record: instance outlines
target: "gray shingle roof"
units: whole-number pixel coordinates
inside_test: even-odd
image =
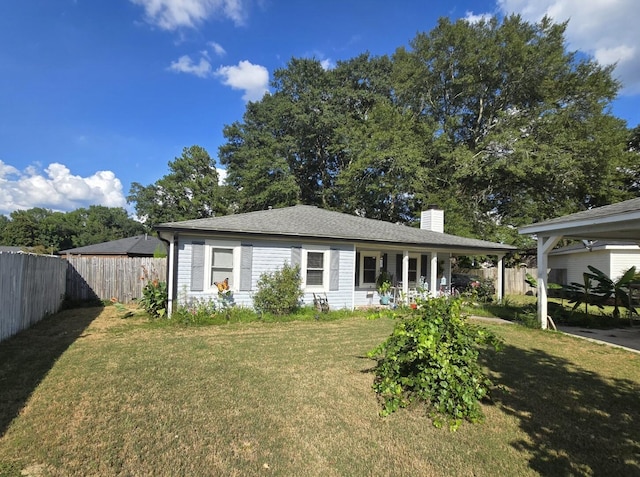
[[[11,253],[19,253],[23,251],[23,247],[13,246],[0,246],[0,252]]]
[[[638,198],[629,200],[605,206],[603,206],[552,219],[546,221],[538,222],[527,227],[546,226],[546,225],[561,224],[579,221],[588,220],[600,219],[626,213],[640,211],[640,198]]]
[[[462,249],[479,252],[486,251],[506,251],[515,249],[513,246],[441,233],[351,215],[323,209],[312,206],[298,205],[297,206],[217,217],[160,224],[154,228],[159,231],[205,232],[214,232],[218,234],[246,234],[306,238],[334,239],[344,241],[383,243],[399,245],[415,245],[449,249]]]
[[[165,244],[155,236],[149,235],[137,235],[139,236],[130,237],[102,243],[60,251],[59,254],[88,255],[117,255],[140,256],[153,256],[156,249],[160,245],[164,251],[166,249]]]

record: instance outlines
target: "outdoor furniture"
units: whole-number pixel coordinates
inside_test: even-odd
[[[320,312],[325,313],[329,312],[329,305],[328,300],[326,295],[325,293],[323,298],[320,294],[313,293],[315,309]]]

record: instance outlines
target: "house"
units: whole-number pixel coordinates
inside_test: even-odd
[[[535,235],[537,240],[538,286],[538,318],[544,330],[547,326],[547,292],[549,255],[563,237],[579,240],[621,240],[637,242],[640,238],[640,198],[629,200],[576,213],[533,224],[519,229],[519,234],[526,234]]]
[[[499,257],[500,271],[497,289],[501,292],[503,255],[515,248],[508,245],[444,234],[444,211],[433,207],[422,213],[420,229],[322,209],[312,206],[297,206],[217,217],[161,224],[155,227],[160,238],[168,244],[168,275],[169,309],[177,302],[184,303],[196,298],[208,298],[217,296],[216,282],[228,279],[236,305],[252,306],[252,295],[262,274],[280,269],[284,263],[300,266],[305,303],[312,303],[314,293],[326,296],[332,308],[353,308],[377,303],[376,279],[382,268],[393,275],[393,283],[404,298],[423,281],[435,295],[443,275],[450,284],[451,269],[450,258],[456,255],[493,255]]]
[[[14,246],[1,246],[0,244],[0,253],[23,253],[24,251],[24,247]]]
[[[548,261],[549,275],[549,282],[564,285],[574,282],[583,283],[583,272],[589,272],[588,266],[592,266],[601,271],[614,280],[620,277],[630,268],[634,266],[640,271],[640,248],[635,242],[606,240],[586,240],[568,246],[552,250],[549,254]]]
[[[92,256],[117,257],[153,257],[158,250],[166,255],[166,250],[164,242],[152,235],[145,234],[96,244],[60,251],[58,255],[69,256],[73,255]]]

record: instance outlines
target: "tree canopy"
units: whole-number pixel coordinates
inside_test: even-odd
[[[0,221],[0,244],[22,247],[48,253],[124,238],[140,234],[145,231],[143,224],[130,218],[124,208],[112,208],[101,206],[91,206],[64,213],[42,208],[35,208],[24,210],[18,210],[11,213],[9,218],[4,217]]]
[[[427,204],[437,203],[447,211],[446,232],[512,243],[518,243],[517,226],[632,197],[637,189],[638,164],[637,139],[609,110],[620,86],[609,68],[567,50],[564,37],[566,24],[553,24],[547,17],[534,25],[516,16],[477,22],[441,20],[430,33],[418,33],[407,48],[398,48],[392,56],[374,57],[366,53],[325,70],[317,59],[294,59],[274,73],[273,93],[247,106],[243,119],[224,128],[226,142],[219,150],[220,161],[227,169],[232,201],[237,210],[244,211],[303,203],[385,220],[412,223]]]
[[[225,142],[219,149],[219,161],[227,169],[226,185],[219,185],[215,160],[200,146],[185,147],[181,155],[168,163],[169,173],[151,185],[132,183],[128,199],[147,228],[159,223],[281,207],[301,203],[387,221],[414,224],[427,205],[436,204],[446,210],[445,232],[519,245],[527,240],[516,232],[522,225],[634,197],[640,190],[640,125],[633,130],[611,113],[611,104],[621,85],[612,77],[613,67],[603,67],[594,60],[567,50],[565,38],[566,23],[556,25],[547,18],[531,24],[516,16],[472,22],[442,18],[431,32],[418,33],[407,46],[398,48],[393,55],[377,57],[364,53],[326,70],[317,59],[294,58],[273,74],[272,93],[247,105],[242,119],[224,127]],[[17,211],[0,221],[0,236],[6,244],[37,245],[58,249],[104,241],[132,234],[143,226],[132,224],[125,211],[91,208],[65,214],[44,209]]]
[[[218,175],[215,162],[204,148],[196,145],[184,148],[181,156],[168,163],[170,173],[164,176],[153,184],[145,186],[133,181],[127,201],[135,204],[135,209],[138,217],[150,226],[160,223],[175,221],[210,217],[216,215],[223,215],[227,213],[227,207],[224,195],[224,188],[218,185]]]

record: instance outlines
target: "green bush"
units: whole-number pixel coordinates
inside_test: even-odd
[[[253,296],[254,308],[260,313],[267,313],[280,316],[296,312],[301,306],[300,302],[303,295],[301,288],[301,279],[299,266],[291,266],[285,263],[281,269],[271,273],[263,273],[260,278],[257,284],[257,291]]]
[[[426,402],[435,426],[440,427],[447,422],[451,430],[457,429],[463,420],[478,422],[484,418],[478,401],[487,395],[491,382],[484,374],[478,362],[479,346],[491,344],[497,351],[501,344],[499,338],[484,328],[470,324],[460,314],[461,300],[451,300],[444,297],[426,301],[413,313],[400,318],[389,338],[369,353],[369,357],[378,360],[375,370],[376,379],[373,386],[383,403],[381,415],[385,416],[415,401]]]
[[[167,294],[167,286],[166,282],[155,280],[149,280],[143,289],[143,296],[138,302],[152,318],[161,318],[166,316],[168,295]]]

